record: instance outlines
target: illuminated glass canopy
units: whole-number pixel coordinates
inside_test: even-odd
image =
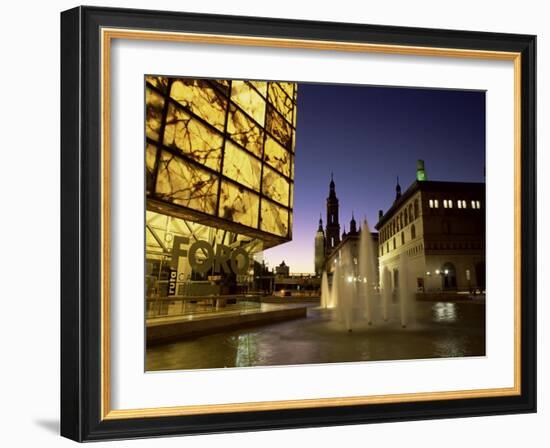
[[[297,87],[296,83],[276,82],[174,78],[147,76],[145,80],[146,96],[146,181],[148,209],[261,238],[268,247],[291,239],[293,175]]]

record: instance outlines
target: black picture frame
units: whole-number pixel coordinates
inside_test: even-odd
[[[536,412],[536,68],[536,36],[526,35],[291,20],[93,7],[78,7],[61,13],[61,435],[79,441],[290,428]],[[100,246],[102,213],[101,190],[100,116],[101,112],[100,30],[105,27],[223,35],[235,35],[306,40],[384,44],[421,47],[516,52],[521,54],[521,255],[521,352],[520,356],[521,394],[513,396],[456,399],[380,404],[357,405],[157,417],[101,419],[101,250]]]

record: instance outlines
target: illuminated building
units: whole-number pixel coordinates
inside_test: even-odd
[[[400,275],[406,275],[399,272],[399,259],[405,255],[408,275],[407,284],[413,285],[416,292],[459,291],[485,290],[485,183],[427,181],[423,160],[418,162],[416,179],[402,195],[401,188],[397,183],[395,201],[385,215],[381,210],[376,228],[380,234],[378,242],[380,278],[391,278],[391,288],[398,288]],[[384,276],[386,270],[392,275]]]
[[[248,289],[253,282],[253,260],[260,258],[263,250],[292,239],[293,178],[297,87],[296,83],[278,82],[175,78],[147,76],[145,82],[146,116],[145,124],[146,142],[146,232],[147,296],[225,294],[237,293]]]
[[[343,231],[341,241],[326,258],[326,268],[328,273],[333,273],[336,266],[342,259],[342,255],[345,251],[349,251],[352,263],[358,267],[361,228],[357,228],[356,221],[352,213],[349,230],[349,232]],[[379,285],[378,270],[378,257],[375,251],[372,255],[374,259],[376,276],[374,280],[375,285]],[[378,234],[375,232],[371,232],[372,248],[378,248]],[[359,271],[354,274],[359,276]]]
[[[325,232],[323,232],[322,219],[319,220],[319,226],[314,239],[315,249],[314,259],[315,265],[315,272],[318,277],[325,271],[329,274],[333,273],[337,263],[341,260],[343,251],[348,250],[353,261],[356,266],[359,256],[359,248],[361,227],[358,228],[353,214],[350,222],[349,231],[344,230],[340,236],[339,211],[339,200],[336,194],[336,186],[332,174],[329,186],[329,195],[326,202],[327,214],[327,223]],[[378,247],[378,234],[375,232],[371,232],[371,236],[374,248]],[[376,269],[378,274],[378,258],[376,253],[373,253]],[[375,284],[379,283],[378,278],[375,278]]]

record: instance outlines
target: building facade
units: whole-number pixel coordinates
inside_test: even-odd
[[[147,76],[145,80],[146,118],[145,123],[146,145],[146,297],[153,297],[219,294],[233,294],[253,287],[254,267],[263,250],[292,240],[293,181],[297,87],[296,83],[177,78]]]
[[[380,276],[382,287],[388,286],[394,289],[399,286],[400,279],[407,275],[407,284],[418,292],[457,291],[485,291],[485,183],[427,181],[423,163],[418,165],[417,179],[402,195],[398,184],[395,201],[386,213],[380,212],[379,221],[376,226],[379,233],[378,249]],[[407,263],[400,263],[404,257]]]
[[[341,262],[343,253],[348,251],[352,261],[356,265],[358,265],[361,233],[361,226],[358,226],[353,213],[349,225],[349,231],[344,230],[340,235],[339,210],[339,200],[336,194],[336,187],[332,174],[329,186],[329,195],[326,202],[327,224],[324,232],[322,219],[319,220],[319,225],[314,239],[315,249],[314,261],[315,267],[315,273],[318,278],[326,271],[330,276],[334,271],[336,265]],[[373,248],[372,255],[375,264],[377,277],[373,280],[376,285],[379,285],[378,272],[378,258],[376,250],[378,246],[378,234],[375,232],[370,232],[370,236]]]
[[[361,227],[357,228],[357,225],[353,215],[350,224],[348,233],[344,230],[341,241],[329,255],[326,259],[326,269],[328,273],[332,274],[337,266],[343,258],[344,253],[348,251],[351,261],[356,267],[354,274],[354,277],[360,276],[358,266],[360,258],[361,231]],[[374,232],[370,232],[371,244],[372,251],[371,255],[374,259],[375,273],[375,277],[372,281],[374,285],[379,286],[379,272],[377,248],[378,248],[378,233]]]

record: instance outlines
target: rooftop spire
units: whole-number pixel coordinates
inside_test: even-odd
[[[396,188],[396,196],[395,200],[397,201],[401,196],[401,187],[399,183],[399,176],[397,176],[397,182],[395,190]]]
[[[331,180],[329,186],[329,197],[334,199],[335,197],[336,199],[335,187],[335,183],[334,181],[333,174],[331,171]]]
[[[355,234],[357,233],[357,229],[356,222],[354,217],[354,213],[352,211],[352,218],[350,222],[350,234]]]

